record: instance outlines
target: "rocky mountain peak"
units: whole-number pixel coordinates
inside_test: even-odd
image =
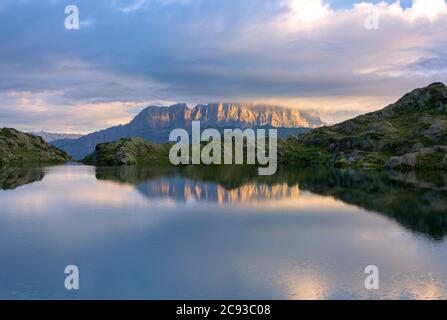
[[[439,82],[435,82],[425,87],[416,89],[406,94],[401,98],[394,104],[389,107],[395,111],[418,111],[432,109],[437,108],[440,110],[438,111],[447,112],[447,87],[443,83]]]
[[[235,103],[218,103],[200,104],[191,109],[184,102],[166,107],[158,107],[152,106],[148,107],[138,114],[130,124],[150,128],[165,128],[178,126],[185,127],[189,127],[192,121],[201,121],[204,126],[214,126],[218,127],[227,126],[236,126],[242,128],[261,126],[268,126],[282,128],[286,128],[307,127],[312,128],[324,125],[318,115],[302,112],[298,110],[286,108],[279,106],[259,105]]]
[[[54,141],[54,145],[61,148],[78,159],[82,159],[88,154],[94,151],[97,144],[128,137],[138,137],[158,143],[165,143],[169,141],[169,134],[172,129],[179,128],[190,130],[192,125],[192,121],[200,121],[203,128],[248,128],[271,127],[278,128],[280,136],[286,136],[324,125],[317,114],[302,112],[297,109],[290,109],[279,106],[275,106],[235,103],[220,103],[200,104],[191,109],[185,103],[181,103],[168,106],[150,106],[141,111],[130,123],[113,127],[89,134],[75,140],[62,139]]]

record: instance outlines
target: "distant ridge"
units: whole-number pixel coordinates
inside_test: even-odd
[[[285,108],[280,106],[230,103],[214,103],[212,104],[200,104],[193,108],[188,108],[186,104],[178,104],[162,107],[150,106],[141,111],[132,121],[125,125],[120,125],[86,135],[74,140],[64,139],[53,141],[52,144],[64,150],[76,159],[81,159],[95,150],[97,144],[128,137],[138,137],[158,143],[168,142],[169,134],[172,129],[179,128],[190,130],[192,121],[200,121],[203,128],[211,127],[216,128],[250,128],[269,127],[280,128],[279,135],[285,135],[305,132],[312,128],[324,125],[317,114],[300,111],[296,109]]]
[[[28,132],[31,134],[42,137],[46,142],[51,142],[56,140],[65,139],[77,139],[83,136],[80,134],[74,134],[58,133],[54,133],[43,131],[35,131],[33,132]]]

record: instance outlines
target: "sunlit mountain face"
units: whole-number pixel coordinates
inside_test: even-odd
[[[281,106],[228,103],[215,103],[217,104],[198,105],[191,109],[185,104],[177,104],[169,106],[149,106],[137,114],[129,123],[108,128],[73,139],[62,138],[53,140],[52,144],[66,151],[76,159],[82,159],[94,151],[97,144],[108,142],[127,137],[139,137],[153,142],[162,143],[168,143],[170,132],[175,129],[180,128],[191,131],[192,121],[199,121],[203,128],[238,128],[243,129],[250,128],[254,129],[267,127],[276,128],[280,137],[285,137],[309,131],[310,129],[324,125],[317,113],[299,111],[298,109],[286,108]]]

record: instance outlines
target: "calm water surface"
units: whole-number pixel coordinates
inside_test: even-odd
[[[243,168],[197,169],[192,167],[180,170],[139,168],[99,168],[77,165],[67,165],[40,169],[2,168],[0,176],[0,299],[62,298],[187,299],[374,299],[447,298],[447,207],[446,176],[371,172],[304,170],[280,170],[276,176],[259,178],[254,171]],[[64,267],[72,263],[80,268],[80,291],[67,291],[64,287]],[[373,264],[380,268],[380,290],[367,291],[364,287],[364,267]]]

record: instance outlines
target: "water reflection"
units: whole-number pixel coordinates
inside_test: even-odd
[[[7,190],[14,189],[23,185],[42,180],[44,177],[44,172],[42,168],[17,167],[2,166],[0,169],[0,189]]]
[[[293,170],[282,168],[274,177],[258,177],[256,170],[241,167],[227,168],[98,168],[72,165],[30,170],[35,173],[9,170],[7,184],[18,188],[0,191],[0,298],[165,299],[268,299],[447,298],[447,242],[441,238],[445,235],[445,176],[370,172],[318,170]],[[81,291],[68,293],[63,287],[64,267],[69,264],[77,264],[81,271]],[[365,265],[378,265],[381,272],[380,291],[367,291],[363,286]],[[35,180],[24,177],[38,177],[39,182],[25,184]]]
[[[185,202],[213,202],[219,205],[230,204],[254,204],[259,201],[269,203],[273,200],[283,200],[282,203],[275,202],[276,207],[287,203],[286,199],[296,199],[300,194],[300,189],[317,194],[327,196],[388,216],[405,227],[435,239],[441,239],[447,234],[447,173],[404,173],[380,171],[332,170],[315,168],[295,170],[288,168],[281,168],[276,175],[267,177],[257,176],[256,170],[249,167],[232,166],[223,168],[190,166],[180,169],[134,168],[130,167],[112,168],[96,168],[96,177],[100,180],[107,180],[132,185],[147,198],[168,198]]]
[[[286,183],[276,182],[269,183],[257,181],[249,181],[243,174],[231,175],[225,177],[230,180],[212,181],[220,178],[217,176],[208,176],[206,180],[200,177],[201,171],[197,167],[196,171],[190,169],[167,172],[160,178],[159,173],[155,173],[151,170],[128,168],[116,168],[113,172],[106,169],[97,169],[97,178],[102,179],[123,182],[134,184],[138,191],[148,198],[170,198],[177,201],[186,202],[204,202],[217,203],[218,205],[233,204],[249,204],[254,202],[275,200],[298,197],[300,192],[298,184],[290,185]],[[243,181],[236,181],[232,179],[237,176]],[[228,186],[231,182],[235,186]]]
[[[379,171],[333,170],[317,168],[294,170],[290,168],[280,168],[275,176],[258,176],[255,168],[240,166],[210,167],[200,167],[190,166],[182,168],[156,167],[130,167],[98,168],[78,166],[80,171],[73,173],[73,167],[64,174],[73,174],[75,179],[80,177],[79,172],[85,172],[86,167],[99,181],[109,181],[133,187],[146,198],[178,201],[188,203],[214,203],[218,205],[272,205],[276,206],[303,205],[304,200],[300,203],[287,201],[299,198],[301,191],[309,191],[315,194],[331,197],[389,217],[412,231],[424,234],[433,239],[442,239],[447,233],[447,174],[442,172],[420,173],[412,172],[406,173]],[[0,174],[0,189],[6,190],[18,188],[27,184],[40,181],[44,178],[46,169],[37,167],[2,167]],[[80,189],[77,193],[85,200],[93,196],[97,201],[103,193],[87,194]],[[103,194],[104,202],[116,202],[118,198],[125,202],[127,198],[118,196],[111,199],[109,194]],[[64,165],[57,170],[64,171]]]

